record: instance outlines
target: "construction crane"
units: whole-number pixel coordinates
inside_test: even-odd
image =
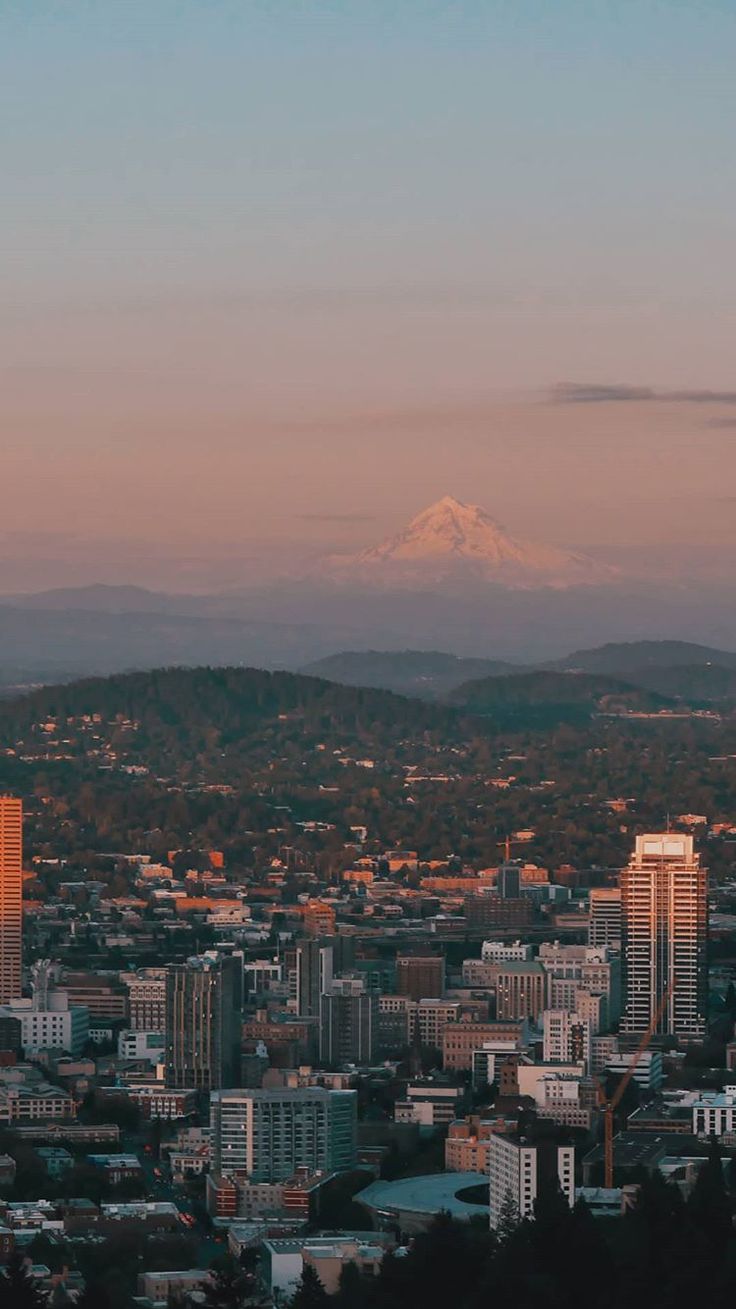
[[[614,1157],[613,1148],[614,1126],[614,1115],[634,1075],[642,1056],[646,1051],[655,1033],[666,1008],[670,996],[674,988],[674,978],[671,983],[666,987],[648,1027],[642,1038],[624,1075],[610,1098],[606,1096],[602,1083],[597,1078],[598,1090],[598,1103],[603,1117],[604,1129],[604,1184],[607,1189],[613,1188],[614,1174]]]

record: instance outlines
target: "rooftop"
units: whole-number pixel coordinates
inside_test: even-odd
[[[455,1172],[406,1178],[391,1182],[379,1181],[373,1183],[354,1197],[359,1203],[374,1211],[387,1212],[406,1211],[430,1215],[443,1211],[448,1212],[455,1218],[466,1219],[487,1214],[487,1206],[468,1202],[458,1197],[459,1193],[470,1187],[477,1187],[484,1179],[475,1172]]]

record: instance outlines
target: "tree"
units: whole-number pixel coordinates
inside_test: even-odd
[[[350,1261],[343,1268],[340,1275],[338,1292],[336,1299],[337,1309],[364,1309],[369,1300],[371,1287],[369,1281],[354,1262]]]
[[[233,1261],[228,1261],[223,1267],[211,1269],[211,1281],[205,1288],[205,1303],[209,1309],[243,1309],[247,1301],[250,1288],[250,1280]]]
[[[4,1271],[0,1276],[0,1301],[4,1309],[45,1309],[49,1300],[46,1293],[40,1288],[30,1272],[19,1250],[14,1250]]]
[[[291,1301],[291,1309],[326,1309],[329,1302],[329,1297],[313,1265],[307,1263],[303,1266],[303,1271],[295,1293]]]
[[[127,1309],[133,1303],[123,1289],[118,1284],[114,1293],[104,1281],[97,1278],[90,1278],[86,1280],[85,1287],[74,1303],[76,1309]]]
[[[731,1207],[726,1190],[722,1165],[723,1153],[717,1139],[713,1137],[710,1144],[709,1156],[698,1172],[697,1180],[688,1204],[690,1215],[714,1251],[720,1255],[725,1250],[733,1231]]]
[[[499,1219],[496,1229],[496,1233],[499,1243],[503,1243],[507,1241],[513,1236],[520,1224],[521,1220],[520,1214],[516,1203],[510,1190],[507,1190],[499,1212]]]

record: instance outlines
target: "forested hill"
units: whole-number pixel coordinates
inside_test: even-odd
[[[382,690],[346,687],[317,678],[283,672],[270,672],[254,669],[204,667],[193,669],[174,668],[91,679],[66,685],[44,688],[0,705],[0,741],[4,744],[16,740],[42,723],[56,724],[59,737],[70,736],[63,726],[97,714],[106,725],[118,720],[120,733],[126,733],[128,724],[135,724],[137,751],[163,753],[169,761],[190,758],[196,753],[224,750],[257,734],[261,739],[293,735],[294,729],[311,734],[324,731],[330,741],[340,737],[377,742],[423,732],[446,732],[458,729],[458,714],[450,708],[435,707]]]
[[[577,650],[567,656],[546,665],[550,669],[612,675],[634,680],[642,670],[667,669],[685,667],[707,667],[736,668],[736,652],[729,651],[678,640],[643,640],[628,642],[613,642],[591,649]]]
[[[530,726],[535,715],[551,721],[588,716],[596,712],[610,712],[619,713],[635,711],[655,712],[672,704],[666,697],[608,676],[545,671],[538,671],[507,676],[484,678],[462,684],[450,696],[451,702],[472,713],[490,715],[499,720],[523,717]]]
[[[601,703],[631,704],[629,688],[618,692],[612,680],[558,674],[559,683],[502,677],[471,696],[476,713],[375,690],[346,687],[304,676],[251,669],[165,669],[44,689],[0,705],[0,786],[25,800],[27,858],[64,859],[63,878],[115,875],[108,861],[113,852],[141,852],[168,863],[170,851],[222,850],[236,876],[265,867],[284,847],[298,849],[307,866],[340,870],[354,825],[367,827],[372,852],[393,847],[422,850],[425,859],[445,859],[449,850],[476,867],[489,866],[507,832],[530,828],[536,832],[528,856],[547,867],[558,861],[617,865],[626,857],[631,837],[607,803],[610,796],[636,797],[631,823],[653,831],[666,813],[705,813],[713,822],[732,822],[736,720],[683,717],[649,721],[601,716]],[[733,858],[727,846],[709,852],[710,867],[722,872]],[[580,706],[560,705],[559,694],[582,696]],[[126,894],[124,868],[116,885]]]

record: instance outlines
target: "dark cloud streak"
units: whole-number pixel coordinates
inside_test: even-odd
[[[594,404],[647,402],[701,404],[736,404],[736,391],[722,391],[702,389],[663,391],[657,391],[651,387],[622,384],[593,384],[561,383],[550,389],[549,398],[554,404]],[[727,419],[723,423],[730,425]]]

